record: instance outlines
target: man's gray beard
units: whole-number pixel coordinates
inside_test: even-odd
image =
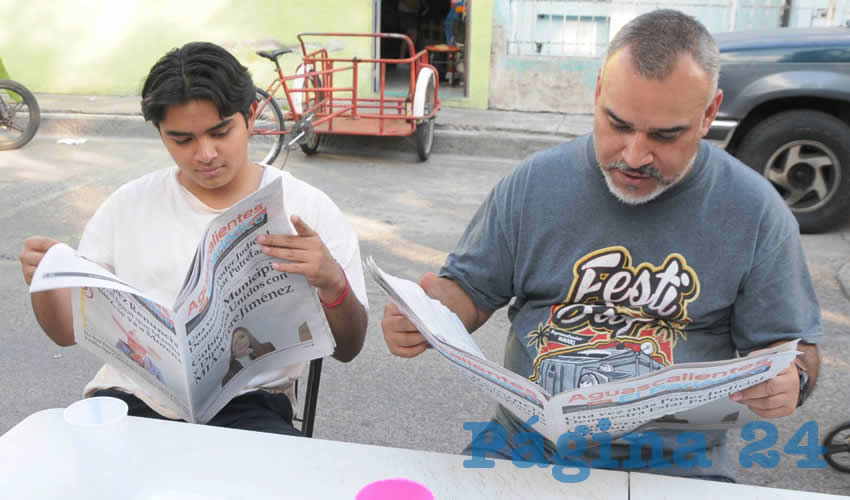
[[[598,164],[602,171],[607,186],[612,195],[625,204],[635,206],[644,204],[658,197],[683,178],[690,170],[695,160],[696,155],[694,155],[687,167],[678,174],[669,178],[664,178],[660,171],[650,164],[637,168],[632,168],[621,159],[607,165]],[[611,171],[618,170],[625,172],[641,175],[647,175],[655,179],[658,184],[656,188],[648,194],[641,196],[635,196],[628,192],[620,191],[611,178]]]

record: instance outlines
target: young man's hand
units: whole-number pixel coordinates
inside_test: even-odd
[[[21,263],[23,276],[27,285],[31,284],[34,272],[48,250],[48,249],[60,242],[50,238],[38,236],[31,236],[25,240],[23,249],[19,257]]]
[[[300,217],[293,215],[291,221],[297,233],[296,235],[261,235],[258,239],[264,253],[287,262],[276,262],[272,265],[277,271],[303,275],[313,287],[317,289],[321,300],[330,303],[338,299],[346,289],[346,278],[342,267],[332,256],[317,233],[310,228]]]
[[[362,348],[367,327],[367,312],[353,293],[346,293],[348,283],[343,268],[332,256],[317,233],[300,218],[294,214],[290,219],[296,231],[297,235],[261,235],[258,240],[265,254],[281,260],[273,263],[273,268],[279,272],[302,274],[310,284],[318,290],[319,299],[323,302],[325,314],[337,345],[332,357],[343,362],[348,362],[355,358]]]
[[[65,288],[44,291],[30,294],[34,314],[43,331],[58,345],[63,346],[73,345],[75,341],[73,329],[73,318],[71,308],[70,289]],[[51,238],[36,236],[32,236],[25,240],[23,249],[19,257],[21,263],[24,280],[28,286],[32,283],[34,272],[46,253],[51,247],[59,242]]]

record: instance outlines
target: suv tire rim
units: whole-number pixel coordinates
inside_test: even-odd
[[[822,143],[811,140],[799,140],[785,144],[771,155],[766,164],[763,174],[775,187],[792,210],[799,212],[815,211],[824,207],[834,197],[841,180],[841,171],[837,157],[831,149]]]

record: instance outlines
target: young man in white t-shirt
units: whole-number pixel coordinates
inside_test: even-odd
[[[250,162],[247,153],[256,91],[248,71],[228,51],[212,43],[194,42],[168,52],[151,69],[142,90],[142,108],[145,119],[153,123],[176,165],[147,175],[120,187],[100,206],[84,230],[77,252],[116,273],[119,277],[164,303],[174,303],[206,225],[217,215],[277,177],[283,177],[284,205],[297,235],[261,235],[258,240],[267,254],[282,260],[274,265],[276,271],[302,274],[317,290],[337,345],[332,357],[347,363],[362,349],[367,325],[367,299],[357,237],[339,209],[324,193],[284,172]],[[286,434],[299,434],[292,424],[292,406],[282,391],[301,373],[303,366],[277,367],[252,379],[208,424]],[[177,415],[111,366],[105,365],[85,389],[85,396],[108,395],[127,400],[131,415],[175,419]],[[69,289],[32,293],[33,312],[45,333],[60,346],[75,344]],[[27,239],[20,257],[25,282],[30,283],[36,266],[56,240],[36,235]]]

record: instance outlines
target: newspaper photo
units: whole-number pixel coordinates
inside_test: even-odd
[[[616,437],[637,429],[660,428],[676,428],[703,429],[736,427],[755,417],[747,407],[729,399],[729,395],[772,378],[790,365],[797,354],[797,341],[790,341],[748,356],[723,361],[675,364],[644,375],[607,383],[578,388],[552,395],[535,383],[497,364],[487,360],[458,317],[438,301],[430,298],[418,284],[384,273],[370,257],[364,266],[390,299],[419,330],[434,349],[456,366],[478,387],[544,436],[553,441],[566,432],[585,425],[592,433],[599,432],[599,419],[607,419],[610,423],[609,432]]]
[[[261,234],[295,234],[283,207],[282,179],[277,179],[216,217],[208,226],[174,304],[161,304],[100,266],[81,257],[69,246],[60,243],[50,248],[36,270],[29,293],[60,288],[71,288],[75,342],[125,374],[187,421],[206,423],[246,385],[260,383],[263,373],[332,354],[335,344],[317,293],[302,275],[279,272],[272,268],[273,258],[262,253],[257,237]]]

